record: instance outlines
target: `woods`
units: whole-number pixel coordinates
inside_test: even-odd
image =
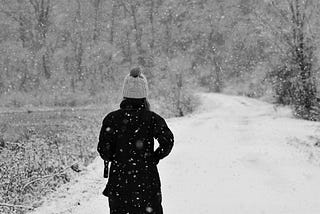
[[[271,1],[267,7],[272,16],[262,19],[264,23],[268,25],[273,34],[273,40],[281,50],[280,59],[276,66],[270,74],[272,78],[277,102],[284,104],[290,104],[294,106],[297,116],[307,119],[317,119],[312,110],[317,104],[317,74],[318,76],[317,53],[318,39],[316,33],[318,29],[311,26],[318,26],[313,22],[319,18],[315,11],[317,4],[311,1],[306,1],[292,0],[284,4],[279,2]]]
[[[308,111],[317,93],[317,68],[319,24],[318,20],[319,2],[312,0],[265,1],[249,0],[181,1],[157,0],[139,1],[89,0],[56,1],[44,0],[1,0],[0,8],[1,26],[0,92],[2,97],[10,97],[3,105],[7,106],[18,105],[85,105],[90,98],[89,103],[100,103],[105,93],[116,94],[119,90],[121,80],[131,66],[136,65],[142,66],[153,88],[158,88],[158,82],[165,79],[170,89],[176,84],[169,80],[174,67],[182,67],[180,58],[188,58],[188,66],[183,67],[183,76],[193,82],[194,86],[200,86],[214,92],[228,92],[257,97],[265,96],[265,92],[272,89],[278,103],[305,105],[301,111]],[[77,94],[77,99],[70,103],[64,103],[61,97],[76,97],[71,94]],[[18,100],[26,93],[28,98],[24,101]],[[271,85],[265,82],[265,78],[273,80]],[[299,86],[291,81],[299,82]]]

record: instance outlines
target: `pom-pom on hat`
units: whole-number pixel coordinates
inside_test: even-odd
[[[148,94],[148,85],[147,80],[143,74],[142,73],[139,67],[135,68],[133,68],[130,72],[125,78],[124,80],[123,91],[123,97],[126,98],[136,98],[134,99],[146,98]]]

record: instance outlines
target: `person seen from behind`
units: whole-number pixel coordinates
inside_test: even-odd
[[[104,118],[100,133],[97,150],[104,161],[111,163],[107,184],[103,194],[108,197],[110,214],[163,214],[161,189],[161,185],[157,165],[161,159],[165,157],[171,152],[174,142],[174,137],[163,118],[156,113],[150,110],[150,105],[147,99],[148,89],[147,80],[139,68],[133,68],[125,78],[123,88],[123,99],[118,110],[111,112]],[[154,139],[158,141],[159,145],[154,151]]]

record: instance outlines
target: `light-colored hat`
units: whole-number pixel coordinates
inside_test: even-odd
[[[140,68],[135,68],[130,71],[130,74],[127,75],[124,80],[123,89],[123,97],[128,98],[135,98],[137,99],[142,98],[146,98],[148,94],[148,85],[147,80],[143,74],[141,72]]]

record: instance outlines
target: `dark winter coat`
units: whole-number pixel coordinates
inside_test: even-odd
[[[103,160],[112,162],[108,182],[104,194],[109,197],[109,204],[111,213],[128,213],[132,214],[149,213],[162,214],[161,199],[161,186],[157,166],[159,160],[167,156],[170,152],[173,146],[174,138],[164,119],[156,113],[148,110],[144,99],[124,99],[120,105],[120,109],[110,113],[104,118],[100,134],[98,146],[98,151]],[[158,141],[159,147],[154,151],[154,137]]]

